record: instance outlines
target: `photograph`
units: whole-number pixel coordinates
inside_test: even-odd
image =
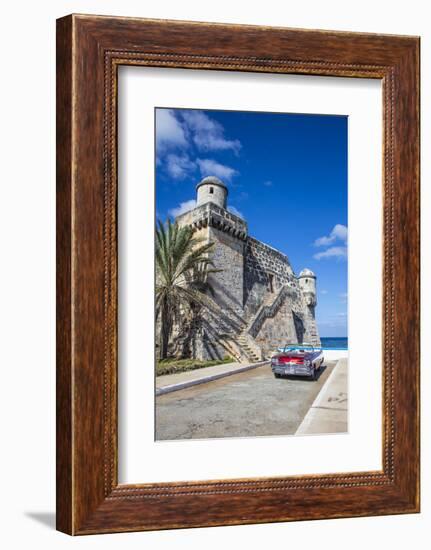
[[[341,115],[213,110],[156,107],[155,112],[155,410],[155,441],[244,437],[348,433],[348,116]]]

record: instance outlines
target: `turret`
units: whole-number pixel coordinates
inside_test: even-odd
[[[299,284],[306,302],[307,306],[314,309],[317,303],[316,281],[316,277],[314,273],[309,269],[305,268],[301,272],[298,278]]]
[[[227,200],[228,190],[224,183],[218,178],[214,176],[208,176],[201,180],[196,187],[197,195],[197,206],[210,202],[211,202],[222,208],[226,209],[227,205]]]

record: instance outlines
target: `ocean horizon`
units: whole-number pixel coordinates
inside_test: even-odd
[[[327,349],[338,349],[347,350],[348,348],[348,337],[321,337],[321,344],[322,348]]]

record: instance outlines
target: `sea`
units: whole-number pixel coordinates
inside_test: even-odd
[[[348,349],[348,338],[346,337],[321,337],[321,345],[323,349],[346,350]]]

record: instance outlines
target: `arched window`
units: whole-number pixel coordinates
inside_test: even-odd
[[[214,192],[214,188],[212,187],[210,187],[209,192],[211,194],[215,193]]]

